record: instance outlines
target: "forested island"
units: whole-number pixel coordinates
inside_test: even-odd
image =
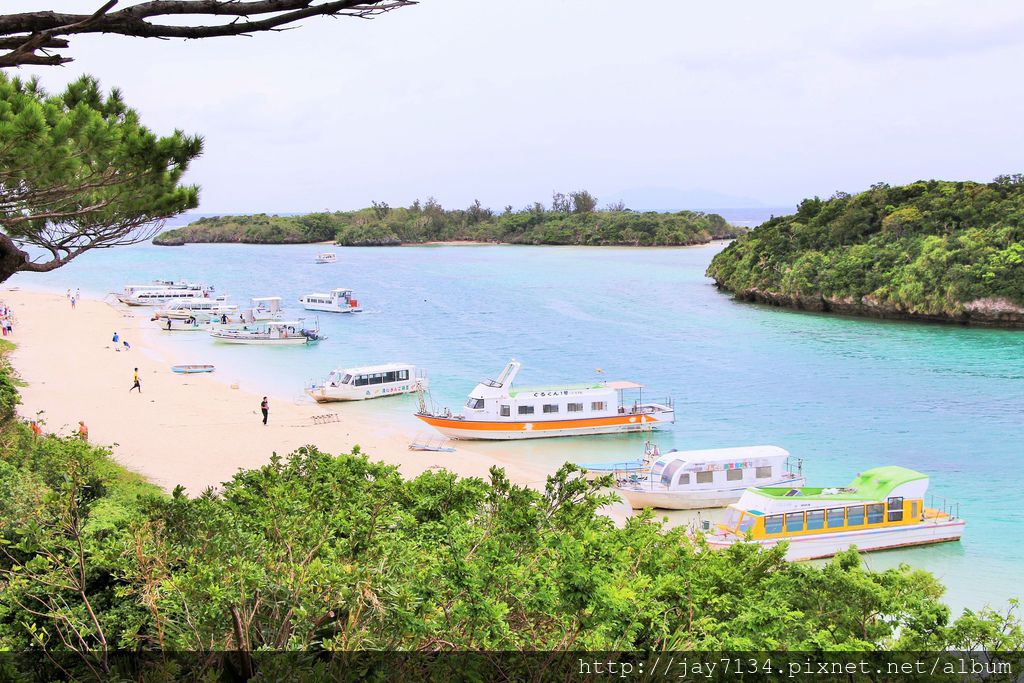
[[[344,246],[394,246],[405,244],[466,241],[542,245],[577,245],[680,246],[706,243],[714,239],[734,238],[746,230],[730,224],[718,214],[689,211],[670,213],[634,212],[619,204],[598,211],[596,199],[585,190],[566,195],[555,193],[550,209],[540,202],[518,211],[509,206],[499,213],[484,207],[477,201],[466,209],[445,209],[432,198],[424,203],[417,201],[408,207],[393,207],[375,201],[371,207],[359,210],[289,216],[267,215],[233,216],[202,218],[185,227],[164,232],[154,239],[154,244],[167,246],[215,242],[269,244],[291,244],[331,241]]]
[[[801,309],[888,318],[903,318],[1024,328],[1024,175],[1000,176],[991,183],[924,181],[894,188],[881,183],[857,195],[839,193],[826,201],[816,197],[803,201],[794,215],[774,217],[736,240],[714,258],[706,272],[719,288],[732,292],[739,299]]]

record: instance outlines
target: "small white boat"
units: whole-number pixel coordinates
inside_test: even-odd
[[[259,345],[290,346],[307,345],[316,343],[324,339],[320,334],[318,329],[304,329],[301,321],[275,321],[260,321],[240,327],[236,326],[225,326],[210,330],[209,334],[216,341],[225,343]]]
[[[214,371],[215,367],[209,364],[193,364],[189,365],[177,365],[171,367],[173,373],[180,374],[188,374],[209,373]]]
[[[724,507],[737,501],[750,486],[802,486],[805,482],[802,473],[802,463],[798,462],[795,468],[789,465],[789,452],[776,446],[748,446],[746,447],[667,452],[656,458],[643,478],[636,473],[627,473],[619,476],[615,489],[633,508],[692,509]]]
[[[886,466],[863,471],[846,487],[820,488],[782,487],[747,489],[736,504],[730,505],[726,520],[707,536],[709,548],[723,548],[736,543],[751,542],[766,548],[787,541],[786,560],[804,560],[828,557],[854,546],[861,551],[879,550],[960,540],[966,522],[944,505],[942,509],[925,507],[924,500],[929,484],[928,475],[898,466]]]
[[[455,448],[449,445],[449,441],[445,439],[435,439],[431,440],[422,438],[417,435],[412,442],[408,445],[409,450],[435,452],[455,452]]]
[[[315,263],[320,264],[330,264],[336,262],[336,255],[332,252],[324,252],[316,254]]]
[[[627,381],[603,381],[580,384],[527,387],[512,387],[521,364],[513,359],[495,380],[486,380],[475,386],[459,416],[446,409],[438,413],[421,409],[415,416],[450,438],[502,440],[648,431],[673,422],[675,413],[670,401],[663,403],[642,403],[642,396],[631,402],[624,397],[625,391],[642,390],[642,385]]]
[[[305,390],[307,394],[319,403],[338,401],[355,401],[416,392],[427,388],[427,379],[425,373],[419,372],[414,365],[397,363],[382,365],[357,367],[333,370],[320,384],[313,384]]]
[[[238,315],[238,305],[228,304],[226,294],[215,297],[203,298],[191,298],[172,302],[157,310],[154,315],[154,319],[165,318],[171,318],[186,319],[190,317],[219,317],[223,314],[229,317]]]
[[[645,444],[644,454],[642,458],[630,460],[603,462],[587,462],[573,463],[578,467],[586,471],[586,479],[592,479],[611,474],[618,480],[633,476],[640,480],[646,480],[654,460],[661,455],[658,445],[648,440]]]
[[[351,289],[343,288],[336,288],[327,293],[314,293],[302,296],[299,301],[306,310],[342,313],[353,313],[362,311],[357,300],[353,298],[353,293]]]

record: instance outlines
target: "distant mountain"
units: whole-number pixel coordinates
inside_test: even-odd
[[[643,187],[628,189],[613,193],[602,199],[610,203],[621,201],[629,208],[635,211],[673,212],[683,210],[698,210],[717,207],[744,208],[766,207],[765,203],[753,198],[700,189],[686,190],[663,187]]]

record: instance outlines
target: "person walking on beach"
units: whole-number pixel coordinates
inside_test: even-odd
[[[123,339],[122,343],[123,343],[124,350],[127,351],[131,349],[131,347],[128,341]]]
[[[43,432],[37,421],[33,420],[30,424],[30,427],[34,438],[41,437]]]
[[[138,389],[141,395],[141,388],[139,375],[137,366],[134,370],[134,382],[132,386],[129,391],[136,389]]]
[[[261,410],[263,418],[263,424],[266,425],[268,420],[269,406],[268,400],[266,396],[264,396],[261,403]]]
[[[77,436],[84,441],[88,442],[88,429],[84,422],[85,421],[79,421],[78,426]]]
[[[115,331],[113,335],[112,341],[116,346],[119,342],[119,338],[120,340],[118,333]]]
[[[77,288],[76,290],[75,299],[80,299],[80,288]]]
[[[70,300],[71,305],[72,309],[75,309],[76,305],[76,298],[74,297],[73,296]]]

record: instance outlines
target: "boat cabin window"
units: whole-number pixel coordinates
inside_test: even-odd
[[[509,417],[511,413],[509,405],[500,405],[500,416],[505,417]]]
[[[664,469],[661,475],[661,483],[666,486],[670,486],[674,475],[684,464],[684,460],[674,460]]]
[[[369,377],[366,375],[360,375],[355,378],[354,386],[365,386],[369,384]]]
[[[806,512],[806,519],[807,529],[810,530],[822,529],[824,526],[824,520],[825,514],[824,510],[814,510]]]
[[[696,484],[707,484],[713,482],[713,471],[704,471],[696,473]]]
[[[543,413],[559,413],[559,406],[556,404],[543,404]]]
[[[876,524],[884,521],[884,505],[879,503],[880,504],[869,504],[867,507],[867,518],[868,524]]]
[[[523,405],[518,407],[518,414],[523,415],[527,415],[534,414],[534,406],[530,405]]]
[[[804,531],[804,512],[786,513],[786,528],[787,532]]]
[[[679,483],[682,487],[690,484],[690,477],[689,473],[683,473],[679,479]]]
[[[847,521],[849,526],[858,526],[864,524],[864,506],[860,505],[847,508]]]
[[[916,520],[918,519],[918,503],[916,500],[911,502],[911,519]]]
[[[731,469],[726,471],[726,477],[727,481],[743,481],[743,469]]]
[[[397,377],[398,381],[407,381],[409,378],[409,370],[402,370],[397,372]]]
[[[600,401],[602,402],[591,402],[591,410],[596,411],[604,411],[606,408],[606,402]]]
[[[888,500],[888,522],[899,522],[903,520],[903,497],[890,497]]]
[[[756,468],[755,474],[757,479],[770,478],[772,474],[772,468],[769,466],[761,466]]]
[[[748,514],[745,514],[741,517],[738,528],[739,532],[744,534],[750,530],[756,523],[756,518]]]
[[[827,523],[830,528],[834,528],[843,527],[845,524],[845,508],[832,508],[827,511]]]
[[[765,530],[766,534],[775,534],[783,532],[783,515],[771,515],[765,517]]]
[[[345,374],[341,381],[341,383],[346,384],[350,384],[352,381],[352,375],[350,374]]]
[[[478,399],[470,398],[467,402],[466,407],[476,410],[482,409],[484,406],[484,399]]]
[[[567,412],[583,412],[583,403],[569,403],[567,406]]]

